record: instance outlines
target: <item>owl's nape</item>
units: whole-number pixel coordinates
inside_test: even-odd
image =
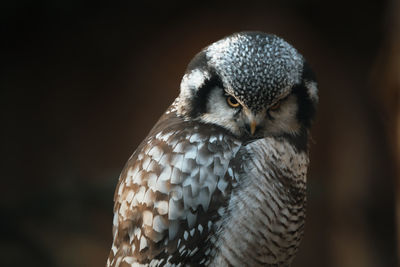
[[[304,59],[292,46],[277,36],[256,32],[245,32],[231,35],[203,49],[189,64],[181,83],[180,94],[132,155],[121,173],[114,200],[113,243],[106,266],[289,266],[297,252],[303,234],[305,215],[306,189],[306,178],[308,163],[308,135],[318,99],[318,91],[313,73]]]
[[[276,36],[257,33],[241,33],[226,38],[206,48],[194,57],[188,67],[185,75],[182,80],[180,99],[178,105],[178,112],[182,116],[208,123],[219,125],[242,139],[255,139],[275,135],[297,135],[302,134],[309,129],[313,118],[318,100],[315,78],[309,66],[302,56],[290,45],[282,39]]]

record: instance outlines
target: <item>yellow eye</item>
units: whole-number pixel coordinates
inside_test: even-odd
[[[269,108],[269,110],[275,111],[275,110],[279,109],[281,103],[279,100],[278,102],[274,104],[274,105]]]
[[[240,103],[232,96],[227,96],[227,102],[230,107],[235,108],[239,107],[240,105]]]

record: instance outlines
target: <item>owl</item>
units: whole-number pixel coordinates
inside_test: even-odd
[[[210,45],[197,54],[189,64],[181,82],[179,95],[162,116],[128,161],[121,174],[114,198],[113,243],[106,266],[290,266],[303,235],[306,200],[306,178],[309,161],[308,152],[309,133],[318,100],[317,86],[313,73],[303,57],[296,49],[280,37],[260,32],[241,32],[226,37]]]

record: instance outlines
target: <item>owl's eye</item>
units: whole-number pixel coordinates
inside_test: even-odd
[[[227,102],[230,107],[235,108],[239,107],[240,105],[240,103],[232,96],[227,96]]]
[[[268,109],[274,111],[278,110],[281,104],[281,101],[276,102],[273,106],[272,106]]]

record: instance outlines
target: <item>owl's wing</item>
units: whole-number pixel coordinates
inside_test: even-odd
[[[128,161],[121,175],[115,194],[115,199],[113,229],[113,243],[107,266],[119,266],[123,263],[131,264],[136,263],[150,264],[155,266],[170,263],[184,262],[189,259],[198,263],[205,258],[196,257],[201,249],[206,255],[204,244],[205,240],[211,237],[211,233],[215,227],[212,223],[217,220],[219,208],[226,203],[226,198],[234,180],[233,170],[229,167],[229,163],[241,146],[241,142],[217,128],[184,121],[180,119],[170,117],[161,119]],[[175,121],[165,126],[165,121]]]

